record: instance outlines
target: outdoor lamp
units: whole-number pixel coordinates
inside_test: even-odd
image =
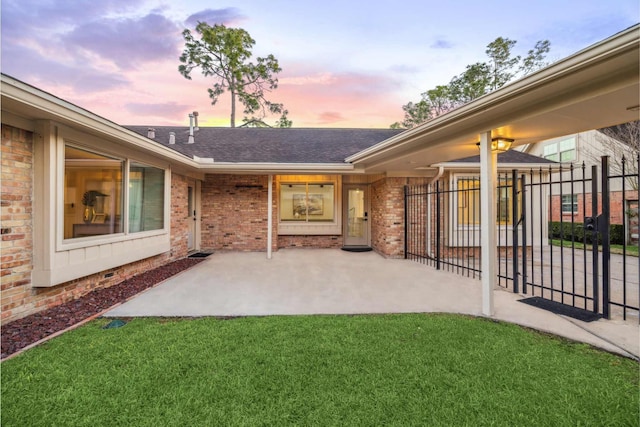
[[[512,139],[500,137],[495,137],[497,138],[492,138],[491,143],[491,150],[494,152],[501,153],[509,150],[514,140]],[[475,144],[480,148],[480,141]]]

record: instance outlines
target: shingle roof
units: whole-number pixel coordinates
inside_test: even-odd
[[[194,134],[194,144],[187,144],[190,127],[152,126],[123,126],[146,137],[149,127],[155,128],[155,141],[190,157],[213,158],[215,162],[254,163],[343,163],[345,158],[374,145],[401,132],[397,129],[345,129],[323,128],[230,128],[200,127]],[[175,132],[176,142],[172,145],[168,145],[170,132]]]
[[[515,150],[511,150],[497,154],[497,160],[498,164],[545,164],[547,163],[552,164],[557,162],[537,156]],[[453,160],[446,163],[480,163],[480,155],[479,155]]]

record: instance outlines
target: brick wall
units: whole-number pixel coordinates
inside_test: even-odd
[[[1,256],[0,267],[1,283],[0,287],[1,295],[1,318],[3,322],[7,319],[24,312],[28,308],[21,308],[25,303],[30,289],[33,252],[32,223],[33,167],[33,134],[27,131],[8,126],[2,125],[2,145],[1,194],[0,198],[1,210],[1,239],[0,250]]]
[[[586,214],[590,217],[592,210],[592,195],[588,193],[583,196],[583,194],[577,194],[577,210],[574,211],[573,216],[571,213],[561,213],[561,199],[560,195],[555,195],[551,196],[551,221],[559,221],[562,215],[562,221],[571,222],[572,215],[574,222],[584,222],[583,201],[586,208]],[[611,224],[624,224],[625,213],[624,212],[625,208],[623,202],[623,191],[610,192],[610,202]],[[624,198],[626,202],[634,201],[638,201],[638,194],[637,190],[631,190],[624,193]],[[602,209],[602,205],[601,194],[599,194],[597,204],[598,214]]]
[[[282,235],[277,237],[277,246],[279,249],[284,248],[340,248],[343,246],[343,237],[340,235]]]
[[[138,274],[186,256],[186,243],[187,225],[185,221],[187,185],[185,177],[172,175],[172,210],[185,209],[171,216],[171,239],[173,247],[171,252],[94,274],[49,288],[31,288],[31,273],[33,265],[32,212],[33,182],[33,142],[32,133],[2,124],[2,179],[1,194],[2,218],[1,262],[0,266],[1,284],[1,323],[5,324],[11,321],[83,296],[95,289],[109,287]],[[109,273],[113,273],[112,277],[104,278]]]
[[[404,186],[407,182],[407,178],[385,178],[374,182],[371,186],[371,237],[372,247],[378,252],[387,257],[396,258],[400,258],[404,256]]]
[[[201,247],[205,250],[260,251],[266,251],[267,239],[268,211],[267,207],[268,187],[268,177],[256,175],[218,175],[208,174],[202,186],[202,226]],[[277,249],[277,243],[275,226],[276,220],[276,195],[274,190],[273,217],[274,225],[272,249]]]

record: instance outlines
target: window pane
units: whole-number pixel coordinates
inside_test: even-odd
[[[573,138],[566,139],[559,142],[559,151],[564,151],[571,150],[575,149],[575,138],[571,137]]]
[[[136,232],[163,229],[164,225],[164,170],[138,163],[131,162],[129,178],[129,232]]]
[[[573,213],[577,212],[578,208],[578,204],[577,195],[563,195],[562,198],[562,213]]]
[[[457,221],[458,225],[475,225],[480,223],[479,179],[474,177],[470,178],[459,178],[457,182],[458,196],[458,214]]]
[[[564,151],[560,153],[560,161],[564,162],[568,161],[572,161],[576,159],[576,154],[575,150],[571,150],[567,151]]]
[[[554,161],[558,161],[559,160],[559,156],[556,152],[555,154],[547,155],[544,156],[544,158],[550,160]]]
[[[554,144],[549,144],[543,147],[543,153],[544,157],[557,153],[557,144],[553,143]]]
[[[122,181],[124,160],[112,158],[70,146],[65,146],[64,205],[64,238],[67,239],[117,233],[123,232],[121,219],[123,203],[122,198]]]
[[[282,184],[280,191],[280,219],[283,221],[306,221],[306,184]]]
[[[334,217],[334,184],[308,184],[308,196],[307,200],[308,212],[308,221],[333,221]]]

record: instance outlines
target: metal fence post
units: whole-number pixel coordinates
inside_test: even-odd
[[[523,249],[522,262],[522,283],[523,293],[526,294],[527,292],[527,218],[526,214],[527,210],[526,197],[526,175],[522,173],[521,178],[521,210],[520,221],[522,224],[522,245]]]
[[[609,177],[609,156],[602,156],[601,178],[602,198],[602,209],[601,220],[598,224],[598,228],[602,237],[602,305],[603,315],[606,319],[610,319],[610,310],[609,303],[610,296],[609,292],[610,288],[610,200]],[[597,250],[597,246],[594,248]]]
[[[598,256],[599,258],[598,245],[598,225],[596,221],[596,225],[592,230],[591,238],[592,248],[592,264],[593,278],[592,282],[593,304],[593,313],[599,313],[599,263]],[[597,166],[593,164],[591,172],[591,188],[592,198],[591,217],[595,220],[598,214],[598,189],[597,170]]]
[[[439,179],[436,183],[436,267],[439,271],[441,267],[441,255],[440,251],[441,241],[441,217],[440,194],[440,182]]]
[[[518,232],[519,221],[518,208],[517,171],[513,168],[511,179],[512,189],[511,193],[512,203],[512,248],[513,290],[514,294],[519,292],[518,261],[518,249],[519,245]]]

